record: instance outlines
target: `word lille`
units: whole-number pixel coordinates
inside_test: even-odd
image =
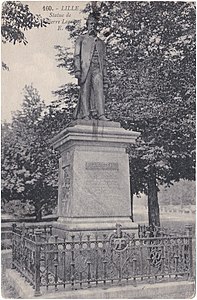
[[[79,9],[79,6],[71,6],[67,5],[69,6],[63,6],[61,7],[61,11],[75,11]]]

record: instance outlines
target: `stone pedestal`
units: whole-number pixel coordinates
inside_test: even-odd
[[[58,149],[61,154],[59,165],[58,217],[57,227],[71,231],[81,231],[86,230],[90,231],[99,230],[114,230],[117,223],[121,224],[123,229],[129,229],[136,228],[136,224],[133,223],[130,218],[131,210],[129,171],[129,160],[126,151],[126,146],[130,143],[134,143],[139,133],[122,129],[119,123],[93,120],[87,121],[77,120],[68,127],[53,138],[52,142],[54,149]]]

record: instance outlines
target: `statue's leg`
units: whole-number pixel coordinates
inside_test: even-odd
[[[90,100],[90,105],[91,115],[93,119],[97,114],[97,108],[95,102],[94,94],[93,85],[91,85]]]
[[[95,101],[98,113],[98,116],[104,115],[104,101],[103,84],[103,76],[101,70],[100,72],[100,68],[95,68],[93,73],[92,80]]]
[[[91,79],[91,74],[89,70],[85,83],[81,84],[81,92],[80,90],[81,96],[81,112],[82,118],[89,118],[90,110],[90,105],[89,100],[90,96],[91,84],[90,85]]]

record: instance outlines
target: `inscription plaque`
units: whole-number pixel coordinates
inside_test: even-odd
[[[120,198],[120,194],[119,173],[119,166],[118,162],[103,162],[91,161],[85,163],[85,169],[87,170],[85,182],[84,187],[86,187],[86,195],[89,196],[90,194],[89,186],[94,187],[91,191],[91,196],[92,198],[96,197],[96,199],[100,199],[100,197],[105,197],[109,200],[116,198]]]
[[[119,168],[118,163],[112,162],[86,162],[85,167],[88,170],[117,170],[118,172]]]

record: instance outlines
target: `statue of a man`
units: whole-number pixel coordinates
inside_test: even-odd
[[[75,111],[75,118],[88,120],[95,117],[101,120],[108,120],[104,114],[104,107],[105,103],[104,98],[104,84],[106,87],[106,72],[105,61],[106,57],[105,50],[105,44],[101,39],[97,37],[97,21],[96,17],[91,13],[88,18],[87,23],[88,33],[84,35],[79,36],[76,41],[74,57],[75,71],[75,76],[78,80],[78,83],[80,87],[80,92],[78,104]]]

